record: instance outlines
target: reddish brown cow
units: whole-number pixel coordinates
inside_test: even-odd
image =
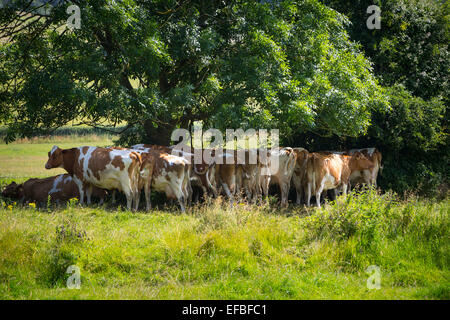
[[[293,148],[294,152],[297,156],[293,174],[292,177],[292,181],[296,190],[296,204],[299,205],[301,204],[301,200],[305,184],[306,186],[306,174],[307,162],[309,153],[306,149],[302,148]]]
[[[92,147],[87,146],[69,149],[60,149],[55,145],[48,154],[48,160],[45,166],[48,169],[59,167],[64,168],[72,177],[79,189],[80,195],[80,203],[84,204],[84,192],[86,189],[87,203],[90,204],[93,186],[110,190],[117,189],[124,192],[127,198],[127,206],[130,211],[134,200],[135,204],[135,210],[137,210],[139,193],[138,194],[139,171],[141,163],[141,158],[139,154],[130,150],[121,150],[108,148]]]
[[[55,203],[65,202],[73,198],[80,198],[80,195],[78,187],[75,183],[70,175],[65,174],[55,176],[41,179],[33,178],[28,180],[22,184],[17,184],[14,182],[7,186],[2,193],[2,196],[21,200],[23,202],[35,202],[41,205],[45,205],[50,197],[50,202]],[[92,195],[100,199],[100,203],[103,203],[107,191],[93,186]]]
[[[343,193],[346,194],[348,185],[350,180],[350,176],[352,172],[357,171],[364,170],[372,168],[375,165],[360,152],[355,152],[352,156],[330,153],[326,154],[320,153],[310,153],[308,157],[306,173],[307,185],[307,205],[310,206],[311,191],[313,191],[316,197],[317,206],[320,207],[320,198],[323,190],[333,189],[338,187],[342,187]]]
[[[382,158],[382,153],[375,148],[366,148],[362,149],[353,149],[347,152],[348,155],[352,155],[356,152],[360,152],[371,161],[375,164],[372,168],[360,171],[355,171],[351,173],[350,179],[351,185],[355,185],[357,183],[364,183],[368,185],[372,185],[377,186],[377,179],[378,173],[382,168],[381,164]]]

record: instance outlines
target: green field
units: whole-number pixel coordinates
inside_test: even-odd
[[[450,299],[450,267],[449,199],[440,202],[410,197],[402,199],[390,193],[381,195],[372,190],[355,194],[326,205],[321,210],[293,207],[281,211],[275,206],[250,206],[240,202],[232,207],[219,199],[211,203],[190,208],[185,215],[173,207],[148,213],[142,212],[133,213],[110,205],[80,208],[75,202],[63,208],[35,209],[0,200],[0,299],[294,299]],[[0,146],[0,177],[3,184],[12,180],[22,181],[28,177],[53,175],[63,171],[44,169],[47,153],[54,144],[64,147],[84,145],[110,145],[112,137],[102,136],[62,136]],[[67,289],[66,282],[69,276],[66,270],[71,264],[79,267],[81,276],[81,289]],[[365,270],[372,265],[378,266],[380,271],[380,289],[369,289],[366,282],[371,275]]]
[[[69,148],[87,145],[104,146],[113,145],[112,136],[106,135],[100,135],[90,134],[82,136],[77,136],[69,134],[67,135],[54,136],[46,138],[25,139],[9,144],[0,143],[0,183],[5,183],[14,180],[17,182],[22,182],[31,177],[37,177],[41,178],[55,175],[65,173],[64,169],[57,168],[50,171],[45,169],[45,164],[48,158],[48,153],[51,149],[53,145],[57,145],[62,148]]]

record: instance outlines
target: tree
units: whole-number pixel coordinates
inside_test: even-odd
[[[384,1],[360,0],[323,0],[324,3],[348,16],[352,23],[347,26],[352,40],[360,42],[365,53],[374,63],[374,72],[382,85],[386,87],[391,107],[387,112],[373,112],[370,126],[366,135],[353,139],[341,139],[337,137],[332,141],[310,135],[301,138],[317,148],[328,147],[332,144],[345,148],[368,146],[375,146],[383,152],[384,171],[379,180],[381,186],[385,189],[393,189],[401,193],[411,189],[431,196],[439,190],[445,197],[448,191],[450,148],[448,130],[449,110],[449,83],[450,57],[448,48],[450,7],[448,1],[422,0],[388,0]],[[374,3],[381,8],[381,29],[367,29],[366,22],[368,17],[367,8]]]
[[[0,13],[0,56],[0,84],[1,122],[8,126],[6,141],[13,141],[16,137],[48,132],[73,120],[97,126],[104,121],[115,124],[126,122],[120,143],[138,142],[169,143],[171,131],[177,127],[189,128],[194,121],[203,121],[205,127],[226,128],[278,128],[286,142],[295,134],[311,131],[326,134],[356,136],[367,131],[372,110],[387,108],[387,101],[358,45],[350,41],[345,28],[349,21],[344,16],[315,0],[295,1],[229,1],[209,0],[173,1],[169,0],[71,1],[81,8],[81,29],[66,28],[66,3],[56,3],[48,15],[41,16],[27,0],[13,1]]]
[[[448,105],[450,58],[449,46],[450,30],[450,5],[448,1],[426,0],[388,0],[384,1],[364,0],[322,0],[326,4],[347,16],[352,22],[348,29],[352,39],[362,44],[365,53],[374,63],[374,71],[383,86],[401,84],[415,96],[425,99],[440,96],[446,100]],[[366,21],[369,16],[366,9],[373,4],[378,5],[381,10],[381,29],[367,29]]]

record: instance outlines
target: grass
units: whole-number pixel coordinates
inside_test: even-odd
[[[113,210],[103,207],[80,208],[75,204],[51,211],[14,207],[0,209],[0,299],[7,299],[420,299],[449,299],[449,201],[435,203],[413,199],[400,201],[390,194],[388,200],[373,191],[359,195],[353,194],[343,203],[333,203],[320,210],[277,212],[276,208],[239,205],[231,207],[218,200],[211,205],[199,206],[182,215],[175,211],[155,211],[150,214]],[[79,266],[81,273],[81,290],[71,290],[66,288],[67,268],[71,265]],[[381,271],[381,289],[369,290],[366,285],[369,276],[365,271],[369,265],[378,265]],[[357,207],[361,208],[356,218],[351,215]]]
[[[207,205],[197,205],[181,215],[174,206],[148,213],[140,212],[134,213],[107,205],[80,208],[74,201],[65,207],[42,209],[0,201],[0,299],[450,299],[449,199],[439,202],[411,197],[402,200],[391,192],[382,195],[370,190],[352,195],[326,205],[321,209],[307,209],[294,206],[281,210],[274,206],[251,206],[243,203],[232,206],[218,199]],[[56,174],[56,170],[43,171],[47,152],[55,142],[64,147],[87,144],[102,145],[110,144],[110,138],[99,136],[73,139],[56,137],[50,141],[38,141],[0,146],[0,176],[4,179]],[[371,264],[380,267],[381,288],[371,290],[366,286],[370,274],[365,272]],[[72,264],[80,268],[81,289],[67,289],[66,282],[70,275],[66,271]],[[30,166],[21,166],[12,161],[15,170],[5,171],[4,159],[19,159]]]

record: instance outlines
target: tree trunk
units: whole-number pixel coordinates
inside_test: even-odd
[[[145,136],[144,143],[149,144],[154,144],[168,146],[172,144],[171,137],[173,131],[176,127],[176,125],[171,123],[167,124],[159,124],[157,128],[153,124],[151,120],[147,120],[144,124]]]

